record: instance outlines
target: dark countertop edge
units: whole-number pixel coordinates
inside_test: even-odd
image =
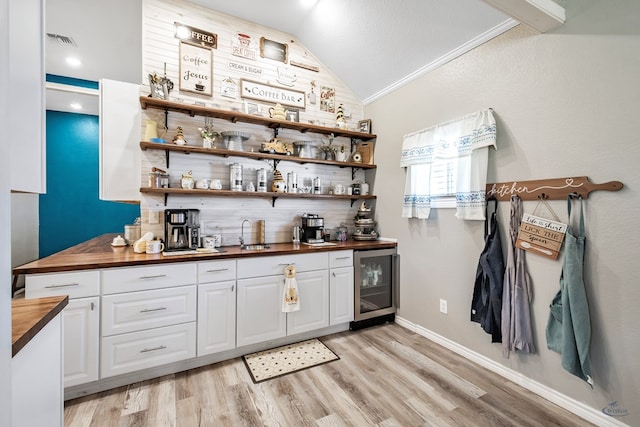
[[[12,301],[12,357],[14,357],[56,316],[68,305],[68,296],[64,296],[58,296],[33,299],[22,299]]]
[[[205,253],[199,254],[164,256],[160,254],[149,255],[145,254],[134,254],[130,245],[121,252],[115,254],[109,243],[117,234],[105,234],[44,258],[13,268],[12,272],[15,277],[22,274],[34,274],[78,271],[82,270],[106,268],[138,266],[182,262],[210,261],[215,260],[295,254],[303,254],[343,250],[366,250],[396,248],[398,242],[385,240],[336,242],[335,246],[312,247],[302,244],[299,249],[294,248],[292,243],[267,243],[271,248],[258,251],[250,251],[240,250],[238,246],[222,247],[225,252],[209,254]]]

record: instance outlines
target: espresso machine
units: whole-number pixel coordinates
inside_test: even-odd
[[[324,218],[319,217],[317,214],[310,214],[306,213],[301,216],[301,241],[308,243],[319,243],[324,242]]]
[[[199,210],[195,209],[165,209],[165,232],[164,238],[165,244],[165,251],[171,251],[192,250],[199,247],[200,239]]]

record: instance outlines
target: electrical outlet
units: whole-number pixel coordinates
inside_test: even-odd
[[[447,300],[441,299],[440,300],[440,311],[442,314],[446,314],[448,313],[448,309]]]
[[[149,210],[149,224],[158,224],[159,222],[159,211],[155,210]]]

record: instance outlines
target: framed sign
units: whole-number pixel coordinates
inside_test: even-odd
[[[304,92],[282,87],[274,86],[267,84],[241,79],[241,98],[258,100],[273,104],[277,103],[288,106],[304,109],[306,108],[306,97]]]
[[[212,51],[211,49],[198,46],[183,42],[180,42],[180,47],[179,74],[180,72],[179,87],[180,91],[192,92],[204,95],[212,96]]]
[[[288,45],[285,43],[281,43],[277,42],[261,37],[260,42],[260,53],[261,57],[270,59],[286,63],[288,62]]]
[[[371,119],[364,119],[366,120],[362,120],[358,121],[358,131],[364,133],[371,133]]]

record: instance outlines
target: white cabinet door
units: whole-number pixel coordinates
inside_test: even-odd
[[[286,336],[286,313],[282,312],[281,300],[284,276],[269,276],[256,278],[237,280],[237,343],[238,347],[251,344],[263,342]]]
[[[322,328],[329,326],[329,283],[327,270],[320,270],[311,272],[297,273],[295,277],[298,289],[300,306],[300,310],[295,312],[288,313],[287,322],[287,335],[292,335]]]
[[[19,141],[13,141],[7,145],[11,160],[8,164],[10,168],[10,189],[16,191],[38,193],[46,193],[45,94],[44,84],[45,78],[44,54],[45,28],[45,0],[10,0],[8,9],[9,15],[9,72],[9,81],[8,94],[2,94],[10,100],[8,114],[11,128],[20,134]]]
[[[235,280],[224,282],[198,285],[197,356],[201,356],[235,348],[236,304],[236,291]]]
[[[122,201],[140,201],[141,171],[141,154],[139,144],[141,138],[140,85],[111,80],[100,79],[100,143],[99,156],[100,164],[99,185],[100,189],[99,194],[101,200]]]
[[[99,297],[90,297],[70,300],[62,312],[64,348],[64,386],[68,387],[98,380],[99,334]]]
[[[343,267],[330,270],[330,324],[333,325],[353,321],[354,319],[354,271],[353,267]]]

